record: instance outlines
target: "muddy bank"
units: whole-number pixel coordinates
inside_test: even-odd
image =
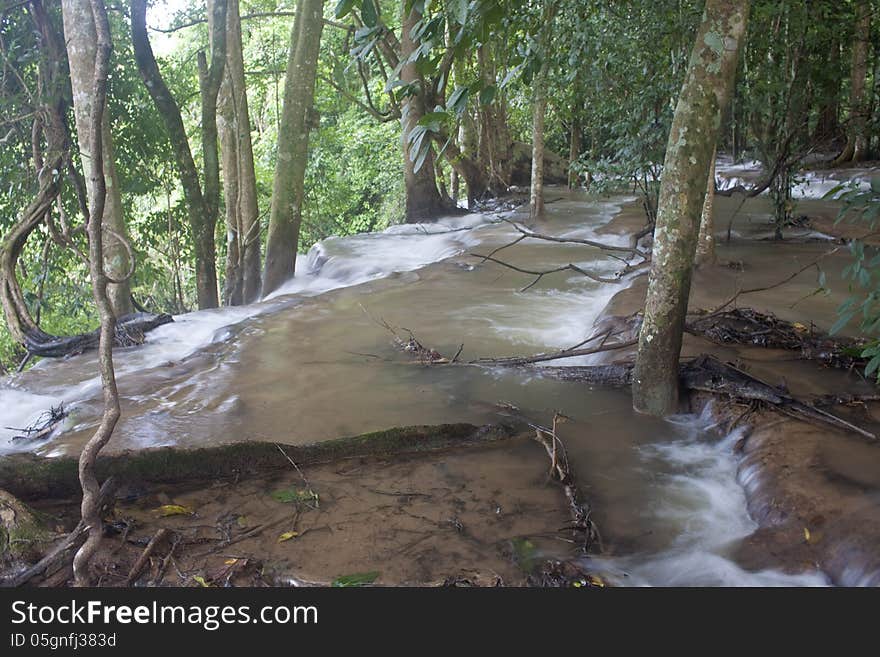
[[[564,487],[550,477],[548,456],[526,427],[508,424],[482,427],[459,425],[408,428],[300,447],[247,443],[197,450],[162,449],[103,458],[101,471],[118,479],[102,545],[93,565],[98,586],[167,586],[440,585],[515,586],[548,582],[548,575],[568,585],[575,576],[586,586],[602,583],[557,562],[580,552]],[[44,552],[79,520],[78,496],[46,497],[50,493],[67,492],[69,459],[14,458],[3,461],[2,485],[29,494],[31,507],[46,528],[40,540]],[[64,585],[71,578],[69,553],[29,583],[50,586]],[[23,565],[5,571],[7,586],[24,570]],[[27,473],[39,484],[21,483]]]
[[[738,547],[736,559],[745,566],[764,567],[769,563],[790,573],[819,568],[839,585],[880,585],[880,448],[880,444],[850,433],[799,421],[765,409],[724,403],[715,396],[694,393],[685,403],[695,413],[711,402],[721,426],[746,426],[746,438],[740,442],[739,480],[745,488],[749,511],[761,527]],[[826,331],[836,320],[835,309],[848,292],[839,272],[850,262],[845,249],[834,252],[834,240],[853,237],[849,224],[834,224],[838,209],[822,201],[800,201],[799,210],[811,219],[812,225],[790,229],[782,243],[765,240],[770,225],[765,199],[720,199],[716,202],[718,238],[718,262],[695,272],[689,309],[712,310],[734,298],[729,308],[748,307],[803,326],[805,331]],[[855,370],[833,369],[805,359],[798,352],[745,345],[722,345],[700,336],[685,334],[682,355],[683,359],[709,353],[808,402],[829,395],[876,395],[876,388]],[[611,300],[596,324],[630,331],[635,336],[647,286],[647,276],[638,276]],[[877,403],[826,406],[825,408],[876,434],[880,427]],[[816,294],[818,269],[811,266],[782,285],[776,285],[818,259],[831,289],[830,294]],[[635,350],[605,353],[598,360],[605,363],[631,361]],[[827,237],[815,234],[813,227],[836,233]],[[741,290],[767,288],[738,296]],[[725,240],[728,221],[733,239]],[[843,333],[856,334],[852,326]]]

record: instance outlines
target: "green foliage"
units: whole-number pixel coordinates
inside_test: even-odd
[[[830,330],[831,334],[838,333],[855,319],[861,333],[869,339],[869,343],[865,346],[860,355],[869,360],[864,374],[880,381],[880,253],[876,248],[868,247],[862,240],[852,240],[848,246],[853,261],[843,270],[843,278],[849,281],[850,295],[838,308],[838,319]],[[868,189],[861,189],[853,184],[839,185],[827,193],[825,198],[833,198],[844,203],[837,221],[847,220],[866,224],[872,231],[876,228],[880,214],[880,176],[873,176]]]
[[[375,582],[380,574],[378,571],[372,571],[370,572],[358,573],[340,576],[334,579],[331,584],[332,587],[356,587],[367,586]]]

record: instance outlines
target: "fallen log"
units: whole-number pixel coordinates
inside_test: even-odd
[[[44,357],[58,358],[78,354],[98,347],[100,328],[91,332],[79,335],[58,337],[50,335],[40,330],[25,330],[23,338],[23,343],[29,354]],[[117,324],[115,346],[124,347],[142,344],[146,333],[160,326],[175,321],[169,314],[133,313],[120,318]]]
[[[112,477],[129,486],[145,483],[175,484],[197,480],[229,480],[290,468],[291,459],[300,466],[356,457],[403,455],[462,446],[480,445],[513,437],[528,430],[524,424],[512,421],[478,427],[470,424],[452,424],[404,427],[304,445],[285,445],[283,453],[272,442],[241,442],[205,448],[189,449],[166,447],[101,456],[96,463],[97,477],[102,480]],[[63,498],[81,494],[77,459],[69,457],[46,458],[30,454],[13,454],[0,459],[0,487],[20,499]]]

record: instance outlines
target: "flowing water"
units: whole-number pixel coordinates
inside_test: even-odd
[[[594,561],[615,583],[639,585],[825,585],[822,573],[787,574],[774,570],[744,571],[732,556],[738,543],[757,527],[748,515],[732,446],[738,436],[719,439],[705,417],[680,417],[665,421],[634,415],[627,392],[556,381],[523,372],[479,367],[426,367],[411,363],[398,351],[384,322],[406,338],[410,329],[423,344],[451,358],[461,347],[461,359],[532,353],[572,346],[588,337],[603,307],[626,282],[602,284],[571,272],[557,273],[522,291],[535,278],[474,258],[513,240],[518,233],[495,215],[470,215],[423,226],[398,226],[382,233],[324,240],[299,260],[297,277],[267,301],[247,307],[190,313],[149,334],[145,346],[116,351],[123,416],[108,450],[134,449],[166,445],[196,446],[243,440],[265,440],[298,444],[408,424],[496,421],[499,402],[516,405],[528,416],[547,424],[556,409],[573,418],[561,431],[584,491],[595,507],[606,555]],[[0,389],[0,427],[23,427],[61,400],[71,412],[61,433],[35,445],[9,441],[15,431],[2,430],[0,453],[28,449],[44,455],[75,454],[94,429],[101,408],[95,356],[88,354],[39,365],[6,381]],[[597,200],[552,189],[547,219],[535,230],[625,245],[626,237],[602,229],[629,199]],[[500,252],[497,256],[526,269],[542,270],[572,263],[605,276],[613,276],[622,263],[581,246],[529,241]]]

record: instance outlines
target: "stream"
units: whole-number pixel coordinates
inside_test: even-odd
[[[488,423],[497,420],[499,402],[518,406],[526,416],[548,425],[556,409],[573,418],[560,431],[585,496],[592,502],[606,552],[590,562],[615,585],[704,585],[811,586],[828,584],[822,572],[788,574],[771,568],[746,571],[733,557],[740,542],[758,527],[748,514],[734,449],[738,433],[718,439],[707,414],[661,420],[635,415],[627,392],[552,380],[526,372],[482,367],[425,367],[405,361],[383,321],[405,338],[410,329],[421,343],[451,358],[463,343],[461,359],[537,353],[575,345],[591,335],[593,324],[613,295],[628,283],[601,284],[571,272],[557,273],[522,291],[535,278],[474,258],[513,240],[518,233],[496,215],[471,214],[428,225],[396,226],[381,233],[326,239],[298,260],[298,276],[269,299],[251,306],[190,313],[148,334],[145,346],[115,351],[123,415],[107,451],[174,445],[192,447],[250,439],[300,444],[398,426],[450,422]],[[3,382],[0,388],[0,427],[24,427],[62,400],[70,413],[61,432],[39,444],[9,441],[16,431],[0,428],[0,454],[29,449],[43,455],[75,454],[92,433],[102,408],[94,353],[38,365]],[[534,230],[625,245],[627,236],[603,228],[632,198],[604,199],[548,188],[547,218]],[[604,276],[615,276],[621,262],[583,246],[529,241],[500,252],[497,256],[526,269],[547,269],[572,263]],[[584,364],[584,357],[552,364]]]

